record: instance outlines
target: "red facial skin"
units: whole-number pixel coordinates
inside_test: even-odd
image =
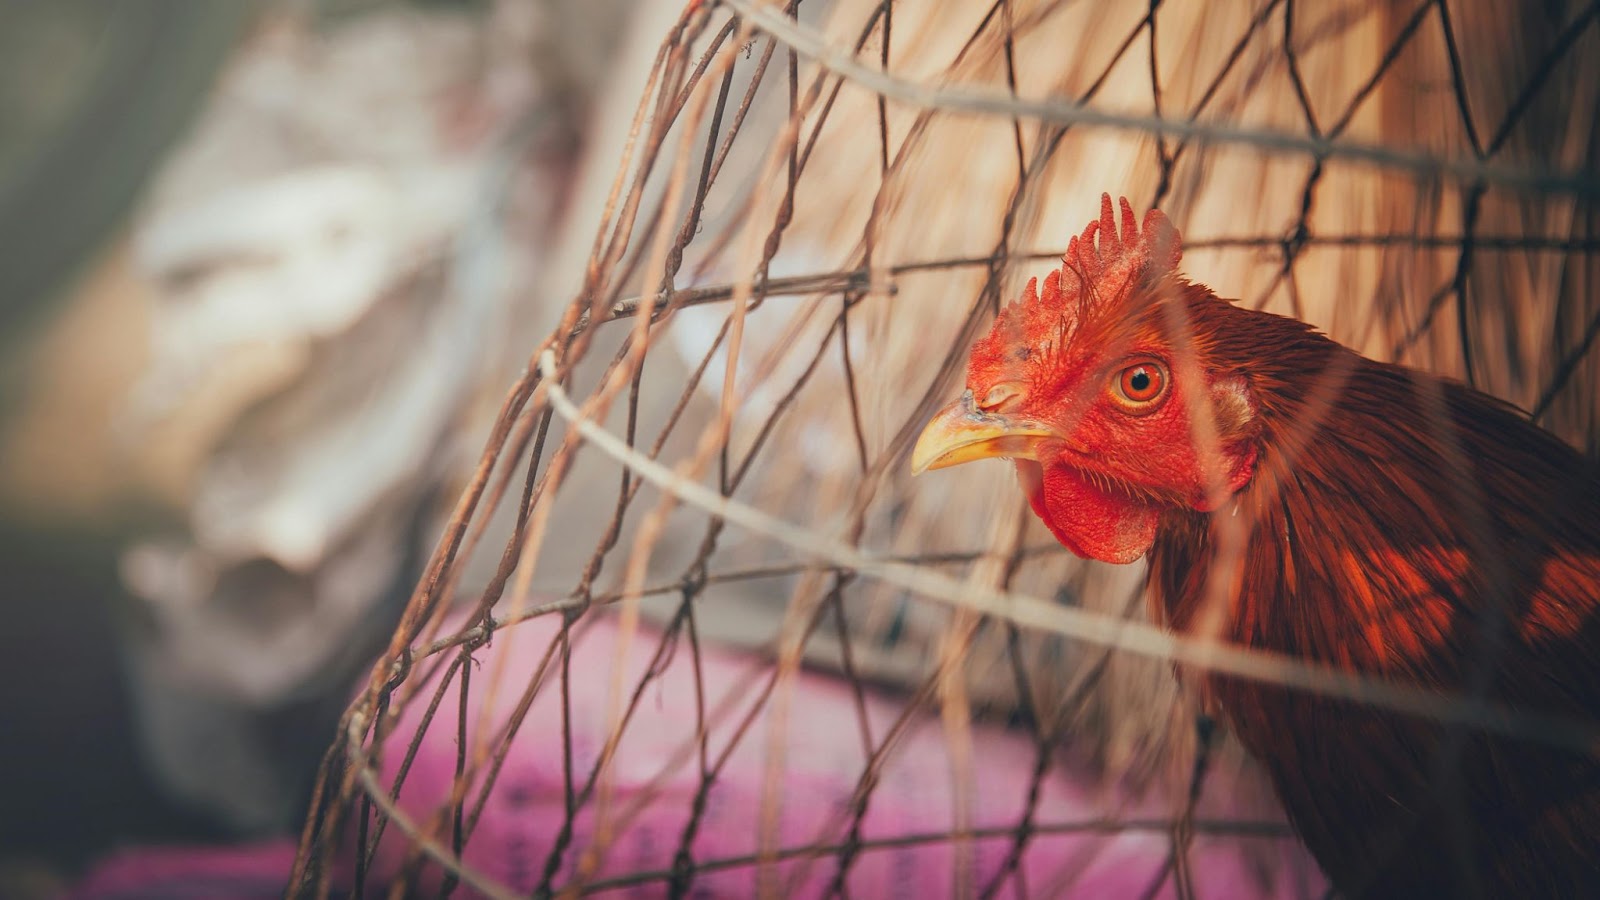
[[[1037,460],[1017,460],[1019,478],[1034,510],[1063,545],[1079,556],[1114,563],[1132,563],[1150,550],[1163,508],[1217,509],[1250,480],[1257,452],[1251,426],[1255,411],[1245,377],[1206,365],[1204,346],[1176,348],[1166,334],[1171,307],[1210,293],[1169,274],[1177,253],[1177,236],[1163,217],[1152,211],[1141,233],[1125,200],[1120,236],[1107,198],[1100,219],[1069,247],[1063,268],[1046,277],[1042,297],[1031,280],[1022,299],[1005,310],[989,336],[975,344],[970,358],[967,385],[982,410],[1048,425],[1058,436],[1037,442]],[[1153,363],[1165,384],[1152,401],[1132,404],[1117,388],[1126,368]]]

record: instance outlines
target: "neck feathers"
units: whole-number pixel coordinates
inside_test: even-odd
[[[1452,660],[1468,651],[1468,622],[1481,618],[1486,597],[1524,624],[1573,618],[1574,602],[1526,589],[1544,582],[1552,559],[1600,559],[1600,519],[1594,513],[1596,478],[1578,454],[1501,403],[1465,387],[1396,366],[1367,361],[1296,322],[1228,306],[1232,315],[1259,317],[1259,327],[1217,333],[1263,332],[1282,342],[1275,353],[1218,344],[1216,357],[1245,371],[1258,402],[1260,453],[1257,475],[1214,517],[1186,511],[1166,515],[1151,555],[1151,584],[1159,613],[1178,630],[1215,629],[1224,638],[1355,669],[1449,681]]]

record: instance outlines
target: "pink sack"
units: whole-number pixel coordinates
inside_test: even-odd
[[[701,657],[708,712],[709,751],[713,766],[750,708],[760,710],[709,790],[697,832],[688,848],[692,874],[686,895],[694,898],[825,897],[839,872],[839,853],[852,823],[852,801],[865,759],[854,691],[837,677],[805,671],[765,702],[758,702],[771,670],[765,660],[705,647]],[[956,825],[952,754],[940,719],[924,712],[915,717],[887,758],[859,829],[859,849],[845,876],[845,895],[863,898],[976,896],[997,880],[1015,846],[1015,829],[1026,803],[1037,754],[1027,734],[989,725],[972,727],[967,803],[974,837],[958,845],[938,838]],[[612,761],[611,841],[584,883],[605,896],[663,897],[699,785],[692,657],[681,643],[642,696]],[[1169,831],[1148,825],[1172,819],[1173,812],[1160,803],[1127,795],[1058,759],[1042,783],[1031,835],[1012,874],[999,877],[996,897],[1175,898]],[[462,856],[473,871],[521,895],[536,891],[564,816],[560,690],[551,673],[520,728]],[[116,853],[78,886],[76,898],[197,897],[236,900],[277,895],[293,863],[293,843],[282,841],[230,849],[144,849]],[[1195,835],[1187,857],[1195,897],[1233,900],[1321,896],[1326,882],[1295,839],[1271,833]],[[574,773],[579,785],[586,778],[609,730],[612,675],[619,634],[615,619],[598,613],[577,626],[570,670]],[[500,726],[514,708],[560,623],[541,619],[506,630],[477,654],[468,706],[470,737]],[[449,797],[456,764],[459,689],[453,683],[425,735],[399,797],[405,816],[425,823]],[[364,881],[367,896],[382,896],[405,869],[414,842],[391,821]],[[579,858],[595,850],[597,813],[593,799],[575,817],[573,834],[548,886],[575,885]],[[405,710],[382,755],[383,784],[390,785],[432,692],[426,689]],[[1250,819],[1225,783],[1213,776],[1197,811],[1196,820]],[[661,633],[642,627],[628,648],[624,686],[629,696],[647,670]],[[867,694],[864,705],[874,740],[881,742],[902,709],[900,698]],[[781,850],[822,847],[758,867],[753,860],[763,845],[763,801],[772,797],[770,836]],[[349,821],[332,882],[337,896],[352,887],[356,824]],[[423,896],[436,892],[444,871],[430,860],[417,877]],[[499,682],[489,720],[480,719],[491,679]],[[453,896],[480,896],[467,882]],[[781,767],[781,781],[769,780],[770,765]],[[1143,820],[1145,828],[1114,826]]]
[[[689,896],[743,898],[771,889],[779,896],[823,897],[838,874],[838,852],[850,829],[852,802],[866,760],[854,693],[842,679],[806,671],[765,702],[759,700],[771,670],[762,659],[702,647],[703,682],[710,725],[709,756],[714,766],[750,708],[761,710],[710,788],[696,834],[687,849],[695,867]],[[990,725],[973,727],[967,800],[970,829],[1004,831],[963,842],[917,839],[949,832],[957,825],[951,747],[937,715],[923,712],[904,733],[885,763],[858,832],[862,845],[846,876],[846,895],[858,897],[936,897],[974,895],[991,884],[1012,852],[1037,758],[1027,734]],[[644,692],[612,760],[611,840],[584,884],[645,872],[657,875],[616,889],[631,896],[662,896],[700,785],[693,662],[685,640]],[[1124,796],[1058,761],[1042,783],[1031,836],[1013,876],[1003,877],[996,896],[1147,897],[1171,858],[1170,831],[1150,828],[1052,828],[1077,823],[1171,820],[1172,810]],[[467,866],[520,894],[540,888],[550,848],[564,819],[560,689],[553,672],[531,706],[463,854]],[[1196,896],[1227,898],[1316,896],[1324,881],[1298,843],[1286,836],[1199,835],[1188,852]],[[576,628],[570,672],[574,778],[581,789],[610,730],[612,682],[619,632],[615,618],[595,614]],[[468,705],[469,736],[505,723],[560,623],[541,619],[498,634],[493,644],[478,653]],[[402,810],[425,822],[448,794],[455,769],[458,689],[448,690],[400,796]],[[596,812],[593,797],[576,816],[572,839],[547,887],[574,884],[579,856],[595,850]],[[642,627],[630,644],[623,683],[625,701],[647,670],[661,633]],[[378,880],[398,872],[411,842],[391,823],[373,868]],[[898,699],[869,694],[864,702],[873,739],[881,743],[903,707]],[[771,805],[768,849],[826,845],[824,852],[757,866],[752,861],[762,846],[764,797]],[[1230,807],[1227,787],[1211,780],[1197,819],[1254,818]],[[425,692],[403,713],[396,735],[413,734],[431,692]],[[392,783],[405,741],[390,739],[382,763],[386,784]],[[488,720],[482,710],[491,676],[500,682]],[[1153,896],[1178,896],[1168,876]],[[776,790],[768,792],[773,765],[782,773]],[[872,846],[900,838],[903,846]]]

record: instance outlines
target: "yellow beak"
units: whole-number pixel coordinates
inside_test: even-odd
[[[1038,460],[1038,446],[1045,439],[1057,436],[1054,429],[1041,423],[989,413],[977,408],[971,391],[966,391],[962,397],[936,414],[922,432],[913,450],[911,464],[914,475],[930,470],[948,467],[976,460],[1002,457]]]

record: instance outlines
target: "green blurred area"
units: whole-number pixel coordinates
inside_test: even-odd
[[[69,277],[118,226],[158,160],[193,117],[226,56],[249,23],[253,2],[192,3],[179,0],[33,0],[7,4],[0,12],[0,210],[0,247],[5,247],[5,264],[0,266],[0,333],[15,354],[17,341]]]
[[[25,0],[0,6],[0,283],[0,435],[25,391],[36,339],[59,315],[77,279],[116,234],[164,154],[185,131],[255,12],[252,2],[193,3],[180,0]],[[116,522],[45,525],[17,509],[0,510],[0,782],[0,895],[46,871],[63,876],[131,836],[160,841],[200,839],[208,825],[165,801],[144,770],[137,747],[132,710],[119,655],[116,621],[129,610],[116,568],[119,542]]]

